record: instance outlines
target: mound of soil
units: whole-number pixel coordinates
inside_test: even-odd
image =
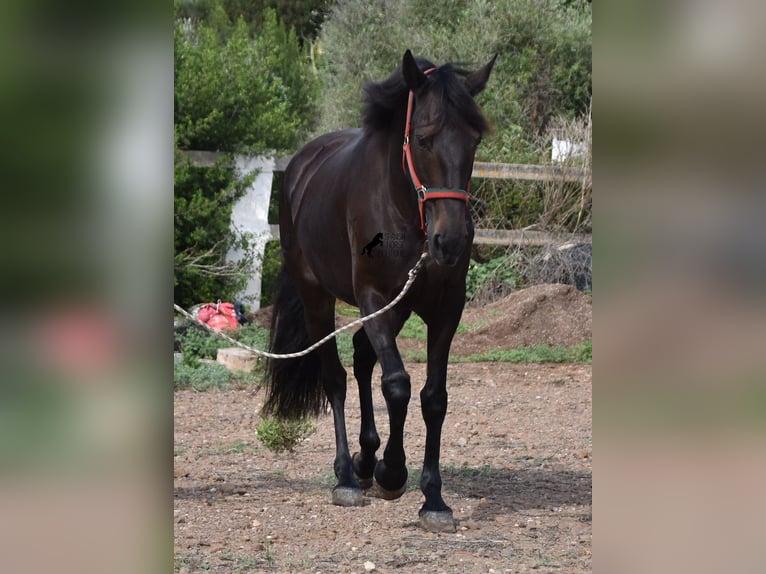
[[[541,284],[514,292],[491,304],[480,307],[466,307],[461,322],[469,328],[458,333],[454,338],[451,350],[452,354],[463,356],[484,352],[490,349],[510,350],[522,346],[545,344],[553,346],[569,346],[582,343],[592,337],[592,298],[570,285],[558,284]],[[425,341],[406,339],[399,337],[398,342],[401,351],[425,350]],[[270,324],[272,308],[266,307],[252,314],[250,319],[267,328]],[[341,326],[353,321],[353,317],[336,315],[336,325]]]
[[[570,285],[554,284],[542,284],[514,292],[500,300],[480,308],[467,308],[463,315],[463,323],[471,326],[471,330],[456,335],[452,347],[452,352],[459,355],[468,355],[485,351],[490,348],[503,349],[513,349],[523,345],[546,344],[554,346],[569,346],[582,343],[592,337],[592,298]]]

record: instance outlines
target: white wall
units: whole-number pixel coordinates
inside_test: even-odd
[[[231,219],[232,228],[244,233],[252,234],[256,245],[256,258],[255,271],[249,280],[244,290],[238,295],[238,299],[248,304],[253,311],[259,309],[260,305],[261,283],[260,263],[262,259],[266,242],[271,238],[271,231],[268,221],[268,212],[275,162],[274,158],[236,156],[235,161],[236,170],[243,176],[257,171],[257,176],[243,197],[238,200],[233,207]],[[227,253],[227,260],[234,261],[241,259],[244,254],[238,250],[232,250]]]

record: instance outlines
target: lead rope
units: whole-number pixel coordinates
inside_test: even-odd
[[[335,337],[340,333],[378,317],[392,308],[404,297],[414,282],[417,274],[422,267],[429,252],[423,252],[417,262],[408,272],[408,278],[401,291],[392,301],[382,308],[335,330],[303,351],[285,354],[276,354],[256,349],[238,341],[227,335],[214,329],[178,305],[174,303],[174,309],[182,315],[233,344],[260,356],[273,359],[285,359],[298,358],[306,355]]]

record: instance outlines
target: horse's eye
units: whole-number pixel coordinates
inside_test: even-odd
[[[432,147],[433,141],[431,137],[423,136],[416,136],[416,140],[419,147],[425,150],[430,151]]]

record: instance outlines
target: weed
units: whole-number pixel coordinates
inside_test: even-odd
[[[269,449],[276,452],[292,451],[297,444],[316,431],[316,426],[313,420],[304,418],[298,419],[288,419],[284,420],[266,417],[261,419],[256,429],[259,440]]]
[[[273,568],[276,563],[275,559],[272,553],[270,537],[264,537],[263,541],[264,551],[264,556],[266,561],[269,566]]]

